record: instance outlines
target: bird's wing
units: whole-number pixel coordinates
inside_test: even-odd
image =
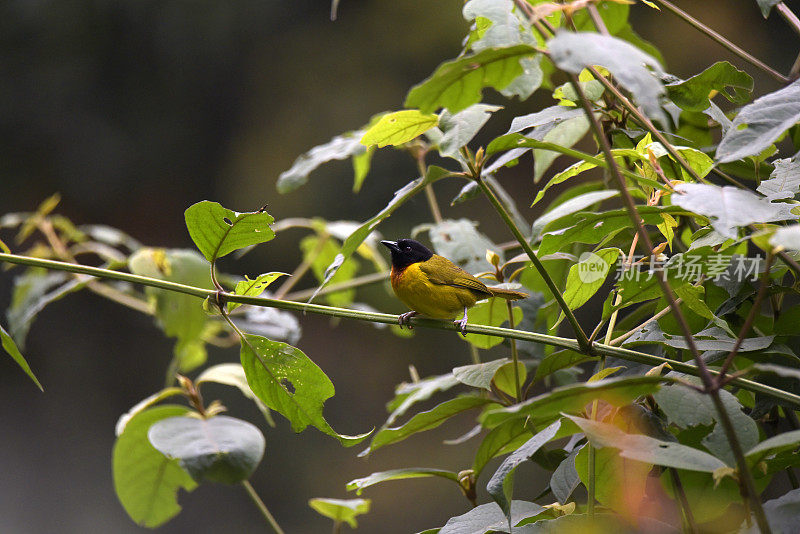
[[[484,283],[477,278],[456,265],[442,256],[434,255],[428,261],[420,263],[420,269],[426,274],[428,278],[433,284],[446,285],[468,289],[487,296],[492,296],[491,292]]]

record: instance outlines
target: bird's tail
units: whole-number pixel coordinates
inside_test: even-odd
[[[525,292],[513,290],[494,287],[487,287],[494,297],[500,297],[504,299],[512,301],[527,298],[529,295]]]

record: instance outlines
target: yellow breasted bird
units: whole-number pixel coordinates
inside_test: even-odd
[[[486,286],[481,280],[462,269],[449,260],[434,253],[417,241],[410,239],[401,239],[397,241],[380,241],[392,252],[391,285],[397,297],[413,310],[399,316],[399,324],[411,327],[409,323],[410,318],[418,314],[441,319],[452,319],[463,310],[463,317],[453,322],[459,325],[462,335],[466,336],[467,309],[475,305],[477,301],[491,297],[499,297],[509,300],[517,300],[529,296],[523,292]]]

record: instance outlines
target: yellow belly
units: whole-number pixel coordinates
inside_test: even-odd
[[[468,289],[430,283],[417,264],[413,264],[405,268],[401,274],[392,277],[392,286],[397,297],[413,310],[432,318],[452,319],[463,312],[464,308],[474,306],[477,300],[475,294]]]

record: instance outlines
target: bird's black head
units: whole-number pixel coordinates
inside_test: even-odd
[[[396,242],[390,241],[381,241],[381,243],[391,250],[392,266],[398,270],[402,270],[409,265],[428,260],[433,256],[433,252],[417,241],[410,239],[401,239]]]

